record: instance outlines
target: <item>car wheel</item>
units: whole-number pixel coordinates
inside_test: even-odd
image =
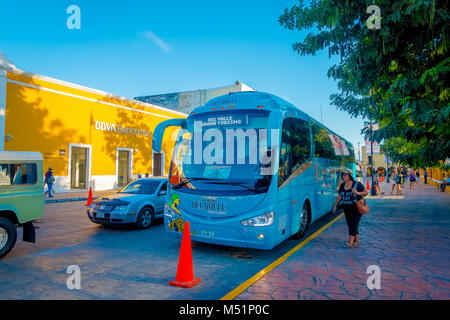
[[[4,257],[5,256],[11,251],[14,246],[16,242],[17,236],[17,231],[15,225],[9,220],[5,218],[0,218],[0,258]]]
[[[306,201],[305,202],[304,204],[303,204],[300,221],[300,227],[298,231],[295,235],[296,238],[299,239],[303,238],[306,233],[307,229],[308,230],[310,219],[310,214],[309,207]]]
[[[151,207],[147,206],[140,210],[137,220],[137,225],[139,229],[146,229],[150,227],[153,223],[154,219],[155,216],[154,211]]]

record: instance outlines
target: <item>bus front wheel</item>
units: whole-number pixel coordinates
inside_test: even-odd
[[[17,231],[15,225],[9,220],[5,218],[0,218],[0,258],[4,257],[5,256],[11,251],[14,246],[16,242],[17,236]]]
[[[298,231],[295,236],[299,239],[303,238],[306,233],[307,229],[308,230],[310,219],[310,209],[307,201],[305,201],[302,208],[300,220],[300,227]]]

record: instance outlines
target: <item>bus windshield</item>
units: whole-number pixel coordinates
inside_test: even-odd
[[[273,164],[265,160],[264,156],[271,156],[267,151],[267,141],[268,111],[256,110],[237,110],[229,111],[204,113],[190,116],[187,121],[187,127],[183,129],[175,146],[169,176],[170,188],[196,194],[233,195],[241,195],[267,192],[272,176],[261,169]]]

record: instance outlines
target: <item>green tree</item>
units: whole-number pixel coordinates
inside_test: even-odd
[[[384,143],[384,149],[394,161],[413,166],[433,166],[450,156],[450,109],[449,100],[450,90],[448,84],[450,65],[447,44],[449,37],[449,14],[447,1],[433,0],[384,0],[376,1],[346,0],[313,0],[308,2],[300,0],[298,5],[286,9],[279,19],[281,25],[292,30],[309,31],[304,40],[293,44],[293,49],[301,55],[315,55],[318,51],[328,48],[329,56],[340,56],[340,61],[328,70],[328,76],[336,81],[339,91],[330,96],[331,103],[339,109],[346,111],[353,117],[363,117],[380,123],[380,129],[374,133],[374,140]],[[366,11],[370,5],[376,5],[380,10],[380,29],[368,28],[374,24],[367,21],[372,13]]]

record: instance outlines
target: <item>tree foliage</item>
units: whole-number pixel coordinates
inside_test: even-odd
[[[298,5],[286,9],[279,19],[281,25],[292,30],[305,30],[309,32],[302,41],[293,44],[293,49],[301,55],[315,55],[318,51],[328,48],[329,56],[340,56],[340,61],[328,70],[328,76],[336,81],[339,91],[330,96],[331,103],[339,109],[346,111],[353,117],[363,117],[380,123],[379,130],[373,133],[374,140],[384,143],[384,148],[392,160],[408,165],[421,167],[436,165],[450,156],[450,107],[449,102],[450,90],[448,84],[450,65],[447,43],[449,39],[449,16],[447,1],[429,0],[382,0],[376,1],[346,0],[313,0],[308,2],[300,0]],[[369,29],[366,22],[371,14],[366,12],[369,5],[376,5],[380,8],[381,18],[381,29]]]

